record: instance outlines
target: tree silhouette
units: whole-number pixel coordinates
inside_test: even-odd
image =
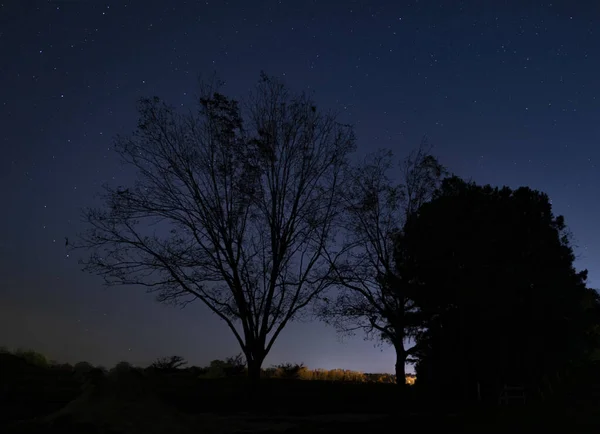
[[[428,200],[439,184],[446,171],[430,153],[430,147],[423,141],[420,147],[409,154],[400,165],[400,183],[396,184],[389,178],[393,167],[393,154],[389,151],[381,151],[368,155],[364,162],[351,170],[349,187],[343,194],[345,209],[344,232],[345,236],[340,255],[334,263],[332,278],[340,292],[331,300],[324,296],[319,312],[320,316],[337,327],[342,333],[352,333],[357,330],[362,330],[370,337],[377,336],[394,346],[397,357],[395,369],[398,385],[405,385],[405,364],[410,353],[404,345],[415,325],[414,307],[411,299],[409,282],[397,273],[394,254],[394,245],[397,241],[407,217]]]
[[[515,190],[477,185],[455,177],[445,180],[433,200],[425,204],[407,223],[402,243],[398,245],[397,255],[401,257],[401,272],[419,285],[414,301],[427,326],[417,337],[417,379],[461,396],[474,397],[479,386],[493,394],[497,387],[506,383],[521,384],[534,391],[539,388],[543,377],[558,372],[589,354],[590,347],[589,332],[591,324],[599,324],[595,310],[594,291],[585,287],[586,271],[577,272],[573,266],[574,257],[563,216],[553,216],[549,198],[544,194],[524,187]]]
[[[323,258],[334,239],[340,208],[339,194],[347,158],[354,148],[354,136],[351,128],[337,122],[335,116],[317,109],[309,96],[293,94],[280,82],[263,74],[254,92],[242,104],[218,92],[219,84],[202,86],[198,113],[181,114],[156,98],[140,100],[140,123],[133,136],[116,138],[116,150],[126,164],[138,173],[137,183],[125,189],[105,186],[104,197],[106,209],[88,209],[83,215],[90,229],[82,235],[77,247],[91,248],[93,252],[84,263],[86,270],[103,276],[108,285],[141,285],[158,294],[158,301],[184,305],[193,300],[200,300],[230,328],[246,357],[250,377],[258,379],[263,361],[282,330],[326,287],[330,264]]]
[[[187,364],[184,358],[180,356],[171,356],[169,357],[162,357],[155,360],[150,366],[151,368],[162,371],[174,371],[181,368]]]

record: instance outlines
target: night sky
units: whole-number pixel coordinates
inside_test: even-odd
[[[458,175],[483,183],[529,186],[549,193],[556,213],[564,214],[576,240],[577,267],[590,269],[590,286],[600,288],[600,199],[600,3],[596,1],[343,1],[268,0],[218,1],[123,1],[76,0],[64,1],[0,0],[0,76],[0,345],[33,348],[65,363],[83,360],[110,366],[123,359],[143,366],[157,357],[179,354],[197,366],[241,352],[227,326],[197,303],[182,310],[161,305],[137,287],[103,288],[100,278],[82,272],[75,256],[66,256],[65,239],[81,231],[80,208],[99,204],[95,196],[104,182],[127,185],[134,177],[119,164],[110,146],[114,134],[133,132],[138,118],[134,107],[139,97],[156,95],[176,105],[193,106],[198,74],[219,73],[228,94],[244,96],[263,71],[280,77],[294,89],[313,91],[319,106],[341,111],[341,119],[355,125],[360,154],[388,146],[401,158],[427,135],[442,163]],[[284,330],[265,363],[302,362],[312,368],[340,368],[392,373],[395,356],[389,349],[380,350],[358,336],[340,343],[334,330],[319,323],[296,323]]]

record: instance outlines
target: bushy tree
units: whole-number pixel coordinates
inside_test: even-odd
[[[402,240],[397,246],[398,272],[410,278],[419,287],[414,300],[425,326],[417,339],[418,359],[417,382],[431,384],[464,396],[475,396],[478,382],[484,389],[494,391],[500,384],[522,384],[536,389],[544,375],[554,373],[585,357],[590,347],[586,341],[591,325],[599,323],[592,291],[585,287],[587,271],[576,271],[573,265],[574,257],[563,216],[554,216],[548,195],[524,187],[516,189],[481,186],[453,177],[445,180],[430,202],[423,204],[406,225]],[[589,301],[589,308],[584,308],[584,300]]]

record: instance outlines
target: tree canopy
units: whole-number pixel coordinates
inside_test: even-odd
[[[550,200],[546,194],[524,187],[516,189],[481,186],[452,177],[445,180],[430,202],[426,203],[408,220],[402,241],[397,247],[398,272],[418,285],[414,300],[422,319],[422,330],[417,339],[418,357],[417,376],[421,382],[440,385],[460,382],[458,389],[465,387],[465,395],[475,394],[475,382],[494,388],[495,383],[520,383],[537,387],[543,378],[586,356],[591,348],[589,333],[591,324],[598,324],[597,309],[597,294],[586,287],[587,271],[576,271],[573,264],[575,258],[564,218],[553,214]]]

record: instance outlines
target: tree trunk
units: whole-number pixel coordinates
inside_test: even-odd
[[[248,379],[253,382],[259,382],[261,375],[261,370],[263,358],[257,358],[254,356],[253,358],[249,358],[247,363],[248,367]]]
[[[247,377],[249,381],[248,388],[247,402],[248,410],[251,411],[258,409],[261,402],[260,398],[261,394],[259,388],[260,387],[261,369],[265,356],[263,355],[264,351],[251,351],[246,354],[247,366],[248,370]]]
[[[407,405],[406,394],[407,390],[406,377],[405,360],[406,362],[406,353],[404,348],[403,341],[398,344],[394,344],[396,352],[396,360],[395,369],[396,381],[398,393],[398,404],[397,411],[399,414],[403,413],[407,410],[406,403]]]
[[[257,341],[259,342],[252,342],[252,344],[248,346],[247,351],[245,353],[248,371],[248,379],[252,382],[259,382],[261,375],[261,368],[263,363],[266,356],[264,346],[264,342]]]
[[[405,363],[403,359],[398,358],[396,362],[395,369],[396,380],[397,384],[401,387],[404,387],[406,384],[406,378]]]
[[[396,357],[395,372],[397,385],[403,388],[406,384],[406,369],[405,371],[406,353],[404,347],[403,342],[398,343],[393,343],[396,351]]]

